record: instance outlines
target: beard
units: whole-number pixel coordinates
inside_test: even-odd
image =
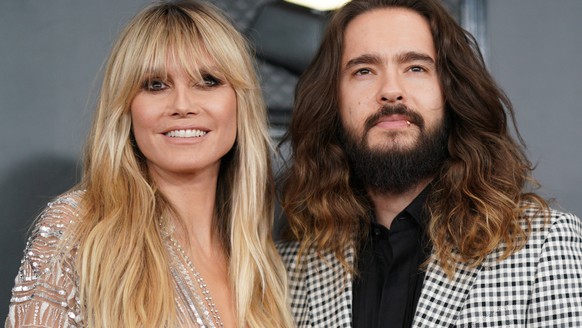
[[[342,125],[340,133],[340,140],[343,144],[357,182],[364,188],[381,194],[390,193],[399,194],[409,190],[425,180],[435,176],[442,167],[448,155],[447,146],[449,131],[449,126],[446,114],[444,118],[430,129],[426,129],[423,116],[401,104],[393,106],[385,106],[365,121],[363,136],[359,137]],[[386,132],[386,146],[370,147],[367,142],[368,132],[381,117],[390,115],[405,115],[410,123],[414,123],[420,129],[420,134],[412,145],[403,146],[397,143],[398,131]]]

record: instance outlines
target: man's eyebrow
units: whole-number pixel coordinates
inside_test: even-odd
[[[422,61],[430,64],[434,64],[435,62],[433,58],[427,54],[413,51],[410,51],[399,54],[397,60],[400,63],[407,63],[415,61]]]
[[[415,61],[420,61],[425,62],[429,64],[435,64],[435,60],[429,55],[424,53],[413,51],[408,51],[397,55],[397,63],[407,63]],[[379,55],[373,54],[364,54],[357,57],[350,59],[345,65],[343,70],[347,70],[355,66],[364,64],[367,65],[376,65],[380,64],[382,60]]]
[[[346,64],[344,68],[344,70],[346,70],[354,66],[360,65],[363,64],[378,64],[382,61],[378,55],[370,54],[364,54],[349,60]]]

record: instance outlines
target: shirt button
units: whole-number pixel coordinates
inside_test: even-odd
[[[374,235],[376,236],[380,236],[381,232],[379,228],[374,228]]]

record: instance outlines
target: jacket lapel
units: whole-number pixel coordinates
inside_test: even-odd
[[[474,283],[483,265],[472,267],[461,263],[457,263],[455,276],[451,280],[438,264],[436,260],[433,256],[427,270],[421,294],[414,319],[413,326],[417,328],[424,327],[447,327],[454,326],[464,305],[470,290]]]
[[[352,279],[352,275],[346,273],[338,259],[330,253],[326,253],[322,260],[315,252],[310,254],[312,258],[307,263],[308,267],[306,281],[306,287],[308,291],[308,300],[311,311],[311,323],[312,327],[351,327]],[[347,261],[351,265],[354,259],[353,250],[349,248],[345,252]]]

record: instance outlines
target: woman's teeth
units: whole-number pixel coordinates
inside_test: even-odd
[[[184,130],[175,130],[165,133],[166,136],[176,138],[186,138],[199,137],[204,136],[207,132],[205,131],[193,129],[186,129]]]

